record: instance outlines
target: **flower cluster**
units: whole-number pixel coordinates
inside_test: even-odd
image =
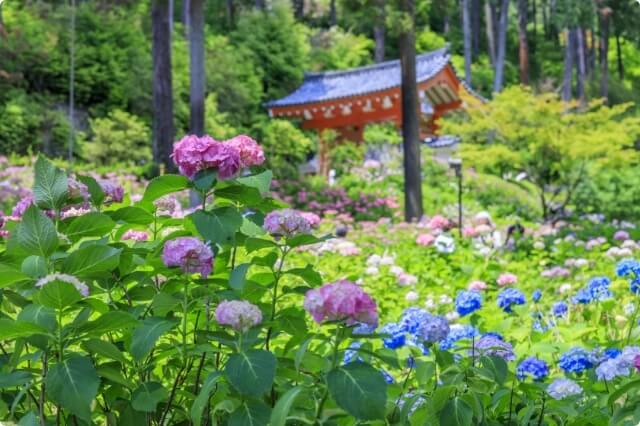
[[[440,350],[449,350],[455,347],[455,343],[461,340],[470,339],[479,336],[478,330],[474,327],[470,325],[455,324],[450,327],[450,331],[446,338],[440,344]]]
[[[628,278],[629,283],[630,287],[630,291],[635,294],[640,294],[640,262],[633,259],[626,259],[620,262],[619,262],[616,268],[616,273],[618,277]]]
[[[501,338],[490,334],[485,334],[475,342],[473,349],[473,353],[483,356],[494,356],[502,358],[506,361],[512,361],[516,359],[515,353],[511,344],[502,340]]]
[[[162,260],[167,267],[180,267],[184,273],[199,273],[204,279],[212,272],[213,264],[213,254],[210,248],[202,241],[195,237],[181,237],[167,241],[164,245],[163,249]]]
[[[561,400],[568,397],[579,395],[583,392],[582,387],[572,380],[565,378],[558,378],[551,383],[547,388],[547,393],[553,398],[557,400]]]
[[[517,305],[522,305],[526,303],[526,298],[524,294],[519,290],[515,288],[506,288],[499,293],[497,297],[497,304],[503,311],[508,312],[512,312],[512,306]]]
[[[191,179],[200,171],[208,169],[216,169],[218,178],[223,180],[230,179],[237,175],[242,166],[241,154],[238,148],[233,144],[217,141],[207,135],[200,137],[193,135],[187,135],[174,144],[172,156],[174,162],[178,167],[180,173]]]
[[[595,277],[589,281],[586,287],[584,287],[578,290],[572,299],[573,304],[587,304],[593,301],[602,301],[614,297],[609,288],[611,282],[609,278],[605,277]]]
[[[498,285],[498,286],[503,287],[510,285],[517,284],[518,280],[517,276],[511,273],[502,273],[497,279],[496,281]]]
[[[541,381],[548,376],[549,370],[548,366],[546,362],[535,357],[529,357],[522,361],[517,367],[516,371],[516,375],[520,380],[524,380],[528,377],[532,378],[536,381]]]
[[[593,359],[591,354],[583,348],[575,347],[562,354],[559,360],[559,367],[566,372],[579,373],[585,370],[593,367]]]
[[[222,143],[234,148],[239,152],[241,167],[249,167],[263,164],[265,160],[264,152],[258,143],[253,139],[245,135],[239,135]]]
[[[552,314],[556,317],[564,317],[567,315],[568,311],[568,305],[565,301],[560,301],[555,303],[552,306]]]
[[[482,304],[482,296],[479,292],[475,291],[460,291],[457,295],[455,302],[456,311],[457,311],[459,315],[464,316],[476,311],[481,308]]]
[[[121,238],[123,240],[132,240],[137,242],[146,241],[147,241],[149,236],[147,232],[143,231],[138,231],[131,229],[130,229],[123,234]]]
[[[311,225],[308,219],[299,212],[291,209],[284,209],[270,212],[264,219],[264,228],[268,233],[277,238],[284,237],[291,237],[300,234],[307,234],[311,232]]]
[[[541,273],[541,276],[545,278],[564,278],[568,277],[571,273],[568,269],[562,267],[556,266],[549,269],[545,270]]]
[[[316,322],[321,323],[324,321],[345,321],[347,325],[353,325],[357,323],[363,323],[371,325],[376,325],[378,321],[377,307],[375,301],[357,285],[346,280],[342,280],[322,286],[318,289],[309,290],[305,295],[304,304],[304,309],[310,313]]]
[[[640,347],[632,346],[627,346],[621,351],[611,352],[607,355],[605,350],[605,359],[596,367],[595,372],[598,380],[605,380],[609,381],[619,377],[628,376],[631,372],[632,369],[637,368],[640,357]]]
[[[103,179],[96,180],[97,181],[105,196],[105,203],[118,203],[123,201],[124,195],[124,188],[117,183],[111,180]]]
[[[252,327],[256,326],[262,322],[262,313],[258,307],[246,301],[242,300],[242,301],[235,300],[233,301],[224,301],[220,302],[216,309],[215,314],[216,320],[219,324],[231,326],[236,332],[245,332]]]

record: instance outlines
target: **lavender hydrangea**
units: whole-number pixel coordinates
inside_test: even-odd
[[[456,311],[462,316],[472,313],[481,308],[482,304],[482,297],[481,293],[474,291],[460,291],[457,295],[455,302]]]
[[[200,273],[204,279],[212,272],[213,264],[213,254],[210,248],[202,241],[195,237],[180,237],[166,242],[163,248],[162,260],[167,267],[180,267],[184,273]]]
[[[268,233],[277,238],[284,237],[291,237],[300,234],[307,234],[311,232],[311,225],[308,220],[297,211],[290,209],[284,209],[271,212],[265,217],[264,224],[264,228]]]
[[[218,323],[222,325],[229,325],[236,331],[241,332],[245,332],[252,327],[256,326],[262,322],[262,313],[258,307],[246,301],[242,300],[242,301],[235,300],[233,301],[222,301],[216,309],[215,316]]]
[[[561,355],[558,366],[566,372],[579,373],[585,370],[593,367],[593,359],[588,351],[579,347],[575,347]]]
[[[476,341],[473,347],[473,353],[482,356],[494,356],[502,358],[506,361],[512,361],[516,358],[511,344],[495,337],[485,335]]]
[[[470,325],[455,324],[450,327],[450,331],[446,338],[440,343],[440,350],[449,350],[455,347],[455,343],[461,340],[468,339],[479,336],[478,330],[474,327]]]
[[[605,380],[609,381],[614,379],[618,377],[628,376],[630,374],[630,370],[628,366],[618,358],[606,360],[599,365],[595,370],[596,375],[599,380]]]
[[[515,288],[505,288],[498,294],[497,301],[498,306],[504,311],[508,313],[512,312],[512,305],[522,305],[526,303],[526,298],[523,292]]]
[[[568,397],[579,395],[583,392],[583,388],[571,379],[563,378],[558,378],[551,383],[547,388],[547,393],[553,398],[557,400],[561,400]]]
[[[516,375],[520,380],[524,380],[529,377],[536,381],[541,381],[548,376],[549,370],[548,366],[546,362],[535,357],[529,357],[522,361],[517,367],[516,371]]]

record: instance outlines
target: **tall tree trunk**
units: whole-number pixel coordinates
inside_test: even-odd
[[[6,31],[4,23],[3,14],[3,9],[2,11],[3,5],[5,3],[0,2],[0,37],[5,37],[6,35]]]
[[[329,18],[330,24],[332,27],[337,25],[337,15],[336,4],[336,0],[330,0],[330,14]]]
[[[164,164],[167,170],[173,170],[174,167],[170,157],[175,134],[173,118],[172,74],[171,63],[170,0],[152,0],[152,48],[153,70],[153,156],[156,164]]]
[[[611,10],[610,8],[604,8],[600,10],[600,75],[601,79],[600,84],[600,95],[608,101],[609,90],[609,86],[608,82],[609,78],[609,65],[608,61],[609,41],[609,25]]]
[[[69,123],[70,125],[68,139],[68,160],[69,164],[73,164],[73,156],[75,148],[75,130],[76,126],[75,121],[75,69],[76,39],[76,0],[71,0],[70,5],[70,32],[69,55],[70,59],[69,74],[69,97],[68,101],[69,117]]]
[[[541,6],[542,12],[542,16],[543,32],[545,39],[549,38],[548,17],[547,9],[548,7],[548,0],[542,0]]]
[[[619,32],[620,31],[616,29],[615,37],[616,45],[617,68],[619,80],[623,82],[625,73],[624,69],[623,56],[621,48],[621,37]]]
[[[585,43],[583,31],[581,27],[578,27],[573,30],[575,35],[574,35],[576,55],[577,86],[577,95],[580,102],[584,104],[586,97],[585,93],[586,89],[586,66]]]
[[[190,0],[182,0],[182,23],[184,27],[185,33],[185,37],[189,39],[189,35],[190,17],[189,15],[190,11]]]
[[[384,61],[385,57],[385,41],[386,37],[385,16],[385,0],[377,0],[375,5],[376,11],[374,30],[374,37],[375,43],[374,56],[375,62],[379,63]]]
[[[174,21],[173,23],[174,17],[174,0],[169,0],[169,30],[172,34],[173,33]]]
[[[588,75],[593,75],[596,68],[597,53],[597,44],[596,33],[595,28],[592,27],[590,31],[590,36],[591,42],[590,40],[589,58]],[[585,39],[586,41],[586,36]]]
[[[537,0],[532,0],[531,5],[532,3],[531,12],[531,19],[533,26],[533,37],[534,43],[537,38]]]
[[[495,66],[496,60],[496,30],[495,32],[496,24],[496,10],[495,6],[491,0],[486,0],[485,5],[485,25],[487,37],[487,46],[490,60],[491,64]]]
[[[449,11],[447,6],[445,3],[445,7],[443,19],[443,34],[447,37],[450,31],[450,20]]]
[[[472,34],[471,38],[472,44],[472,55],[475,60],[480,54],[481,23],[482,13],[482,7],[481,0],[471,0],[471,22]]]
[[[464,58],[465,76],[465,80],[467,84],[471,84],[471,78],[472,80],[471,71],[472,56],[471,33],[471,21],[470,17],[469,4],[470,0],[461,0],[462,18],[462,22],[464,38]]]
[[[298,20],[302,19],[304,16],[304,9],[305,3],[304,5],[304,0],[293,0],[293,5],[294,17]]]
[[[572,96],[572,79],[574,51],[573,46],[574,37],[573,35],[574,33],[572,29],[567,28],[565,31],[566,37],[565,55],[564,62],[564,72],[562,92],[562,98],[565,102],[571,100]]]
[[[559,32],[558,28],[556,24],[557,13],[557,0],[550,0],[549,13],[549,39],[554,41],[557,45],[559,42]]]
[[[204,4],[205,0],[190,0],[190,6],[189,13],[191,25],[189,33],[190,55],[190,133],[200,136],[204,134],[205,100],[205,76],[204,53]]]
[[[418,99],[416,75],[415,15],[415,9],[414,0],[401,0],[403,12],[409,16],[412,25],[400,34],[401,84],[402,107],[403,159],[404,166],[405,212],[405,219],[409,221],[420,218],[423,214],[422,197],[419,123],[418,110]]]
[[[493,91],[497,93],[502,92],[504,81],[504,68],[506,56],[506,44],[508,20],[509,4],[509,0],[501,0],[500,5],[500,10],[497,35],[496,58]]]
[[[226,11],[228,23],[230,28],[233,28],[235,25],[235,8],[234,1],[232,0],[225,0]]]
[[[255,0],[255,8],[262,11],[266,9],[266,5],[265,0]]]
[[[518,22],[519,44],[519,56],[520,78],[521,83],[525,85],[529,85],[529,49],[527,37],[528,9],[527,0],[518,0]]]

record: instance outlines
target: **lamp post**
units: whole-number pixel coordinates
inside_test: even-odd
[[[458,185],[458,228],[460,236],[462,236],[462,160],[458,158],[449,158],[448,162],[450,169],[454,170]]]

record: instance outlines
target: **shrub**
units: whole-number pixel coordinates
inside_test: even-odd
[[[268,122],[264,128],[263,134],[261,142],[264,148],[267,159],[267,164],[274,171],[274,176],[278,179],[289,179],[298,177],[298,167],[306,160],[308,153],[312,150],[313,142],[301,131],[293,124],[289,121],[276,119]]]

